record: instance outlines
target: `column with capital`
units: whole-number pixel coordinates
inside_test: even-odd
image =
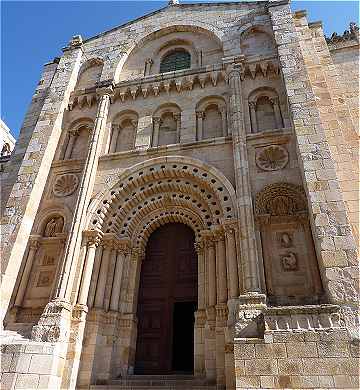
[[[256,108],[256,102],[254,101],[249,101],[249,106],[251,123],[251,127],[252,133],[257,133],[258,129],[257,121]]]
[[[99,231],[84,231],[83,233],[86,243],[86,252],[81,281],[79,292],[77,300],[77,304],[83,306],[87,306],[88,295],[90,286],[93,268],[95,258],[96,248],[98,247],[100,240]]]
[[[201,141],[203,139],[204,133],[203,135],[204,130],[204,126],[205,112],[203,111],[196,111],[197,125],[197,134],[196,139],[197,141]]]
[[[195,313],[194,337],[195,341],[194,356],[194,369],[195,375],[203,376],[205,367],[204,340],[205,340],[205,332],[204,327],[206,319],[205,304],[205,255],[204,250],[205,248],[203,240],[200,240],[195,243],[195,247],[198,257],[198,309]]]
[[[279,98],[278,97],[274,97],[270,99],[270,101],[273,107],[275,117],[276,127],[278,129],[283,128],[283,122],[281,114],[279,102]]]
[[[220,111],[221,115],[222,123],[222,134],[225,138],[228,134],[227,116],[227,109],[225,105],[224,107],[222,107]]]
[[[39,241],[41,237],[39,236],[30,236],[29,243],[29,249],[24,269],[19,287],[17,293],[14,305],[16,307],[21,307],[23,302],[30,275],[34,260],[36,254],[39,247]]]
[[[220,228],[215,232],[216,252],[216,275],[217,275],[216,279],[217,283],[217,304],[227,303],[227,272],[226,263],[225,242],[225,238],[224,233]]]
[[[173,116],[176,123],[176,143],[179,143],[181,138],[181,114],[179,113],[175,114]]]
[[[231,224],[225,224],[224,226],[226,242],[226,253],[228,281],[229,288],[228,289],[228,299],[234,299],[238,298],[239,294],[239,288],[240,288],[239,284],[238,267],[236,246],[236,242],[235,235],[237,230],[236,227],[236,221]]]
[[[109,149],[109,153],[113,153],[116,152],[117,144],[119,136],[120,130],[120,126],[116,124],[113,124],[111,127],[111,137]]]
[[[210,380],[216,380],[216,339],[215,335],[216,317],[216,308],[215,310],[217,296],[216,285],[216,260],[215,243],[213,235],[210,233],[204,237],[206,250],[206,276],[207,290],[208,294],[207,299],[206,315],[204,348],[205,360],[205,368],[206,378]]]
[[[105,291],[106,283],[108,275],[108,271],[110,263],[110,259],[112,252],[113,248],[113,244],[112,240],[104,239],[102,244],[103,248],[103,252],[102,256],[100,270],[96,290],[95,298],[94,303],[94,307],[100,309],[104,309],[104,303]]]
[[[232,126],[234,157],[235,176],[238,214],[239,218],[239,237],[241,253],[242,268],[244,272],[244,281],[243,286],[245,294],[260,294],[260,286],[256,240],[254,222],[249,166],[246,143],[246,132],[244,123],[243,104],[241,85],[241,75],[239,65],[231,64],[228,68],[228,76],[230,87],[230,107],[232,119]]]
[[[121,246],[118,250],[114,275],[114,279],[112,288],[110,304],[110,310],[119,312],[119,306],[121,289],[122,285],[122,277],[124,264],[128,249],[124,246]]]
[[[161,118],[159,117],[153,117],[153,132],[152,143],[152,147],[157,147],[159,143],[159,135],[161,122]]]
[[[70,325],[70,317],[71,305],[70,298],[79,257],[82,239],[82,232],[85,227],[87,214],[86,214],[93,190],[98,164],[98,160],[101,150],[103,136],[107,121],[110,104],[110,97],[113,92],[112,86],[99,88],[97,91],[99,98],[96,117],[93,130],[90,137],[87,154],[79,187],[77,199],[74,209],[73,218],[64,251],[64,255],[59,266],[59,277],[55,282],[54,297],[46,306],[38,324],[33,329],[32,337],[41,340],[47,339],[48,335],[54,338],[53,326],[57,327],[60,331],[56,333],[55,339],[67,339],[68,335],[67,329]],[[51,320],[47,319],[50,314]]]

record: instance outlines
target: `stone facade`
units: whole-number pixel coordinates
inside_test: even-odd
[[[359,337],[357,333],[358,273],[357,245],[358,233],[358,30],[354,24],[346,34],[326,40],[320,22],[308,23],[305,11],[292,13],[287,1],[197,4],[179,4],[174,0],[165,8],[87,40],[75,35],[61,56],[46,66],[29,108],[14,152],[5,168],[2,195],[2,375],[3,388],[93,389],[168,388],[177,385],[185,389],[312,388],[357,388]],[[136,349],[139,330],[138,292],[149,240],[159,227],[173,223],[185,224],[193,230],[197,259],[197,299],[194,328],[193,376],[152,378],[148,376],[139,379],[136,373]],[[171,53],[188,53],[180,59],[189,63],[173,71],[159,73],[164,60]]]

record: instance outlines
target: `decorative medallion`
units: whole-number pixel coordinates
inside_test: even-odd
[[[59,197],[63,197],[71,195],[77,189],[79,181],[78,176],[72,173],[68,173],[70,174],[65,174],[57,177],[55,180],[53,187],[53,192],[55,196]]]
[[[271,145],[259,150],[256,154],[256,159],[255,157],[256,164],[259,168],[265,171],[274,171],[282,169],[287,165],[289,159],[289,155],[287,150],[283,147],[278,145]]]

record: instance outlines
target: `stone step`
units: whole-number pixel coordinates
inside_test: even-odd
[[[147,389],[156,390],[171,390],[175,389],[180,390],[216,390],[216,386],[207,382],[205,378],[201,377],[195,377],[191,375],[134,375],[127,378],[112,380],[108,385],[99,385],[91,386],[90,389],[95,390],[132,390],[130,389],[139,390],[143,390]]]

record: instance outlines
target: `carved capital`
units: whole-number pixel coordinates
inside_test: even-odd
[[[160,125],[162,121],[160,117],[153,117],[152,119],[154,124]]]
[[[145,252],[142,248],[136,247],[131,249],[131,259],[136,262],[141,262],[145,257]]]
[[[146,64],[151,65],[154,63],[153,59],[151,58],[147,58],[145,61]]]
[[[100,232],[97,230],[85,230],[87,231],[83,231],[83,234],[84,240],[87,246],[90,247],[95,246],[95,247],[99,246],[101,239],[101,232]]]
[[[29,238],[29,248],[36,250],[39,248],[40,244],[41,236],[39,235],[31,235]]]
[[[196,117],[199,119],[204,119],[205,117],[205,112],[203,111],[196,111]]]
[[[104,86],[106,87],[101,87],[96,89],[96,92],[97,96],[101,97],[105,96],[112,97],[114,93],[113,88],[113,86]]]
[[[181,114],[179,113],[174,113],[173,116],[175,121],[180,121],[181,119]]]
[[[203,241],[202,240],[200,241],[195,242],[194,247],[195,247],[195,251],[196,251],[198,255],[200,255],[204,253],[204,248],[205,246]]]
[[[270,103],[273,105],[279,105],[279,98],[277,97],[273,97],[269,99]]]
[[[256,101],[249,101],[248,104],[249,104],[249,108],[255,110],[256,108]]]

